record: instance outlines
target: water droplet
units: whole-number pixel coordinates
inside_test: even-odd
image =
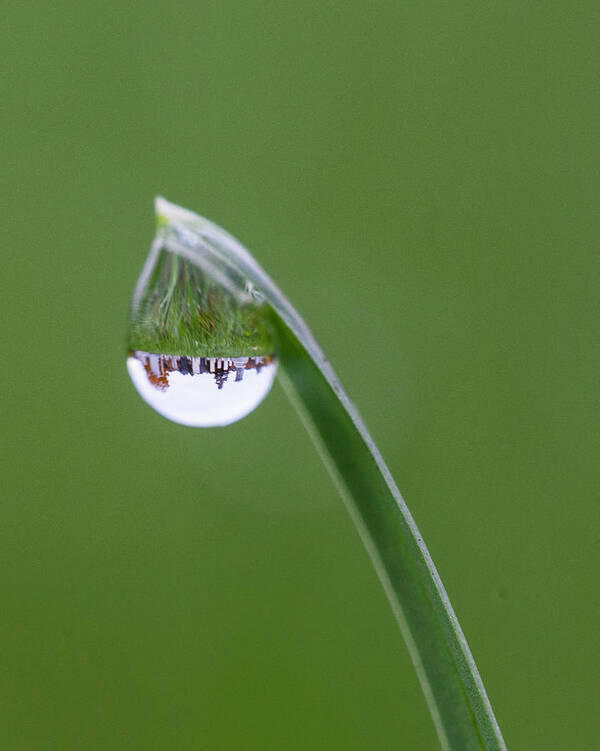
[[[184,255],[173,250],[165,240],[165,227],[159,227],[159,232],[137,285],[132,303],[127,340],[127,368],[134,385],[141,397],[160,414],[177,423],[197,427],[211,427],[228,425],[246,416],[260,404],[271,388],[277,369],[277,360],[269,310],[259,292],[221,263],[220,257],[194,253]],[[176,241],[182,242],[180,232]]]

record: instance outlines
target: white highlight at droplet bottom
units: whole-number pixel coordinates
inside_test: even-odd
[[[143,365],[136,357],[127,357],[127,368],[134,385],[141,397],[160,414],[174,422],[193,427],[213,427],[229,425],[243,418],[255,409],[263,400],[270,390],[277,370],[277,361],[261,366],[260,371],[254,369],[245,370],[242,381],[235,381],[233,372],[220,390],[216,387],[213,373],[206,373],[190,375],[172,371],[168,375],[169,385],[165,390],[158,390],[149,380]]]

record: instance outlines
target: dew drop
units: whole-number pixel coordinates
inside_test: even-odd
[[[183,257],[159,239],[153,246],[135,291],[131,309],[127,339],[127,369],[134,385],[142,399],[160,414],[174,422],[193,427],[212,427],[229,425],[248,415],[261,403],[271,389],[277,368],[274,339],[267,306],[247,283],[215,265],[214,259]]]

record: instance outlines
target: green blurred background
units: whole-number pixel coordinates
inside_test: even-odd
[[[598,3],[362,2],[35,2],[4,0],[0,30],[2,263],[0,340],[3,354],[0,471],[0,749],[10,751],[124,749],[345,749],[435,749],[436,739],[409,659],[368,558],[314,449],[280,387],[246,420],[223,430],[186,430],[155,415],[136,394],[125,371],[124,332],[129,299],[154,231],[152,200],[158,192],[215,220],[245,242],[307,318],[368,423],[425,536],[468,637],[510,749],[593,749],[598,733],[600,511],[598,501],[598,414],[599,66]]]

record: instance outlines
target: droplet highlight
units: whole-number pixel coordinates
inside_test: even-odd
[[[161,415],[175,422],[192,427],[215,427],[229,425],[245,417],[259,405],[270,391],[277,369],[277,359],[273,356],[222,358],[208,358],[171,355],[161,355],[140,351],[133,351],[127,359],[128,372],[140,396]]]

